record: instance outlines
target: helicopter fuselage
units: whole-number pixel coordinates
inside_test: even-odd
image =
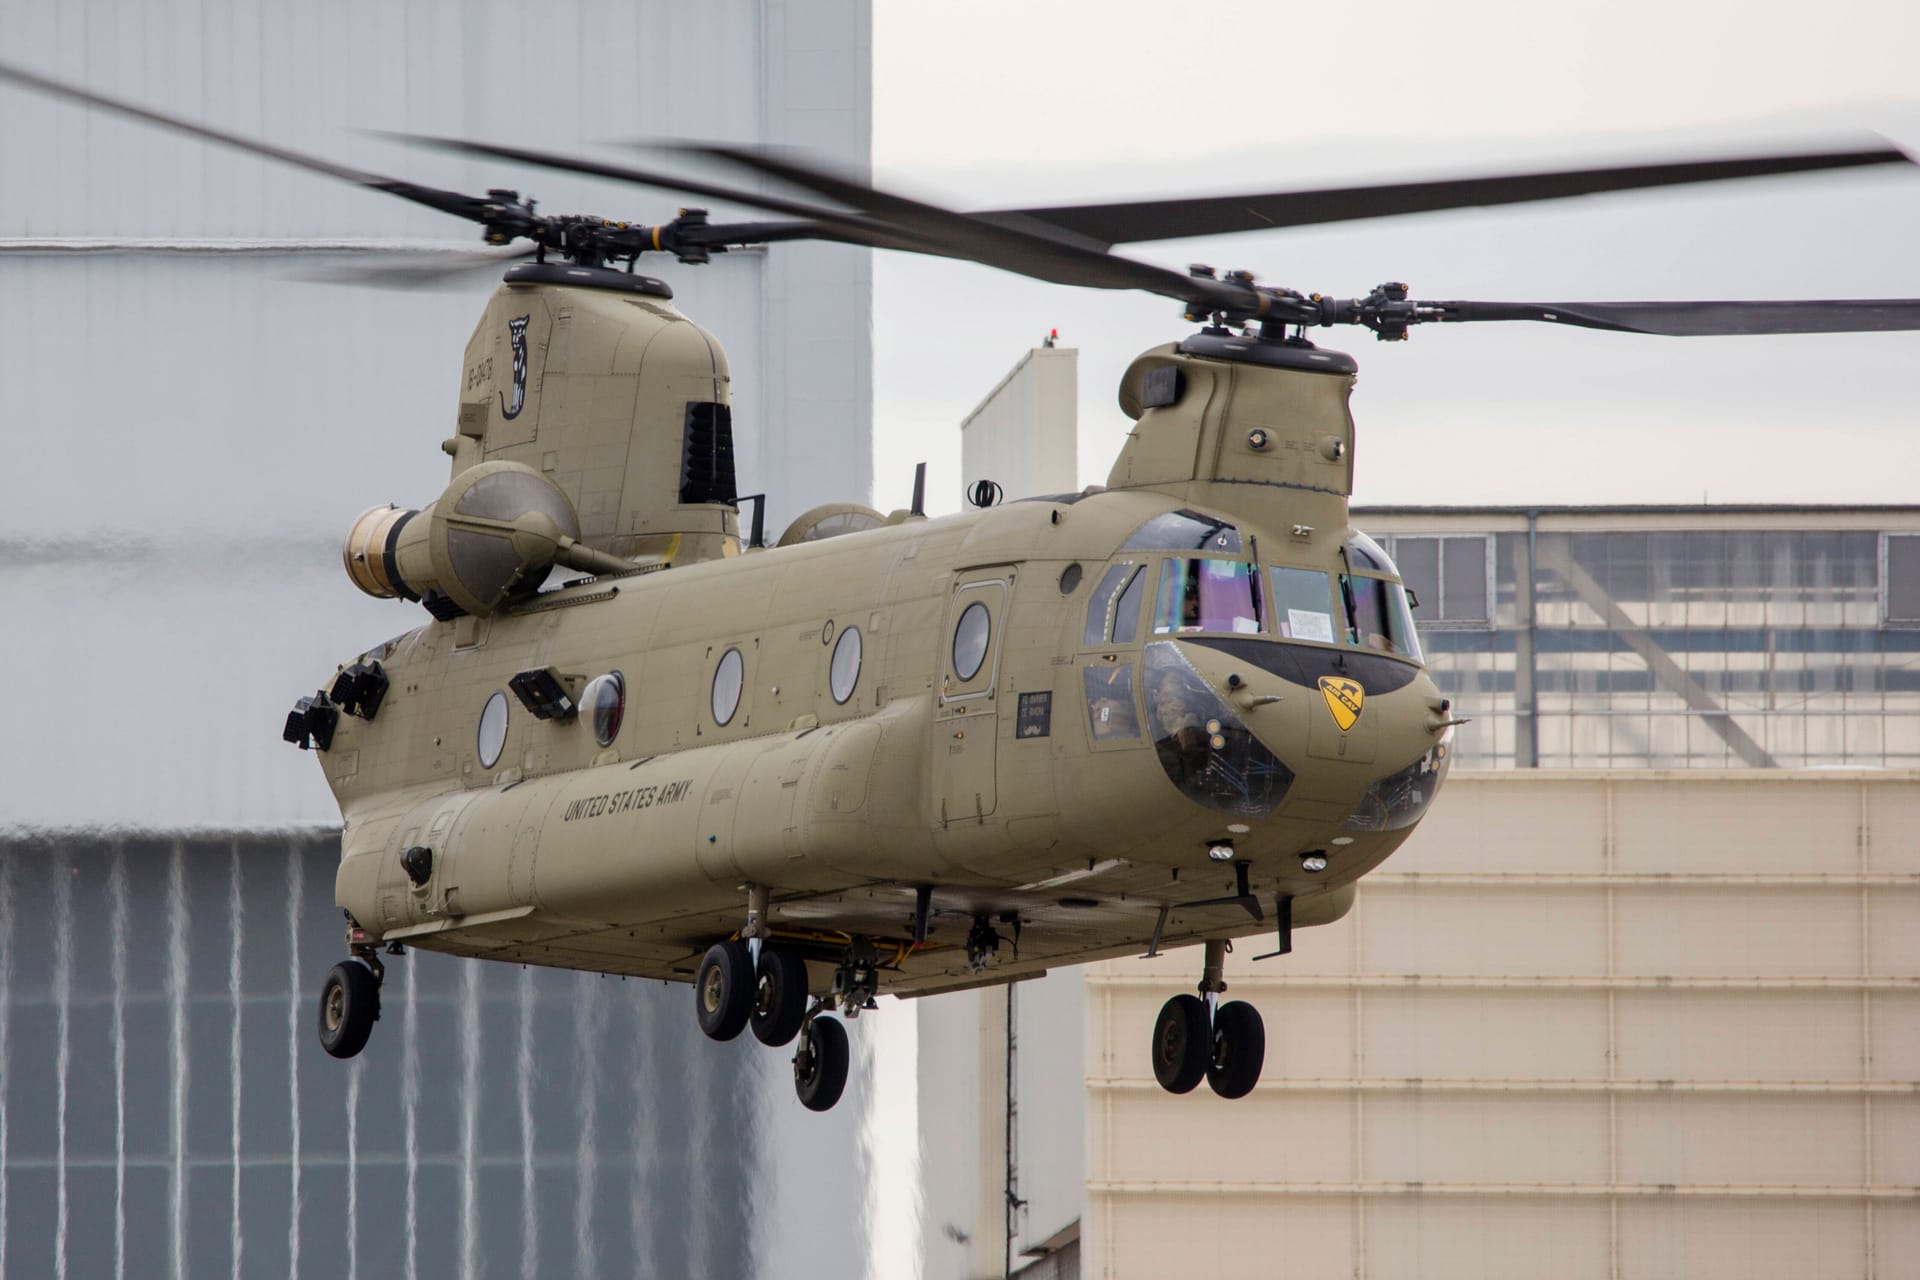
[[[1404,594],[1384,554],[1345,524],[1351,462],[1350,369],[1307,347],[1244,360],[1216,340],[1147,353],[1130,373],[1121,400],[1140,421],[1106,488],[931,520],[899,514],[884,527],[641,572],[605,574],[528,596],[489,614],[433,622],[360,656],[391,683],[373,720],[342,717],[322,758],[347,824],[336,895],[366,940],[606,972],[689,978],[705,946],[738,931],[746,887],[765,891],[773,929],[822,957],[852,938],[872,939],[893,962],[881,985],[902,994],[1015,977],[1149,945],[1322,923],[1345,913],[1357,879],[1402,843],[1446,773],[1450,712],[1420,665]],[[508,691],[545,672],[579,709],[564,715]],[[958,944],[982,921],[1014,943],[991,959]]]

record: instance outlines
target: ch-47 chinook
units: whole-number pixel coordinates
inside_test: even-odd
[[[425,605],[423,625],[345,661],[289,714],[284,737],[317,755],[345,822],[335,898],[348,917],[348,951],[319,996],[319,1039],[338,1058],[361,1051],[378,1016],[382,958],[406,949],[691,982],[704,1034],[793,1044],[796,1090],[807,1108],[833,1106],[849,1071],[846,1024],[884,992],[912,997],[1032,976],[1053,966],[1204,942],[1200,990],[1166,1002],[1148,1048],[1163,1087],[1244,1096],[1261,1075],[1265,1029],[1251,1004],[1219,1001],[1227,940],[1263,933],[1285,954],[1293,928],[1335,921],[1353,905],[1356,882],[1409,837],[1446,777],[1457,714],[1423,669],[1410,600],[1388,556],[1351,525],[1354,360],[1306,340],[1311,327],[1353,323],[1395,340],[1419,323],[1530,320],[1641,334],[1775,334],[1920,328],[1920,300],[1524,303],[1413,300],[1397,283],[1345,300],[1257,284],[1249,273],[1177,272],[1111,254],[1113,244],[1907,160],[1882,148],[1241,196],[959,213],[885,193],[790,156],[715,147],[702,152],[811,194],[794,200],[646,170],[481,144],[426,140],[473,155],[685,191],[779,214],[780,220],[718,224],[691,210],[658,227],[543,214],[508,190],[472,197],[348,169],[1,67],[1,78],[397,195],[481,224],[489,245],[532,244],[494,293],[467,347],[446,490],[420,510],[374,507],[350,526],[345,572],[362,591]],[[644,251],[698,263],[730,246],[816,238],[965,259],[1061,284],[1153,292],[1179,301],[1200,332],[1141,354],[1118,389],[1133,427],[1105,485],[936,519],[839,502],[806,512],[772,545],[740,524],[725,357],[717,340],[674,308],[668,287],[633,270]]]

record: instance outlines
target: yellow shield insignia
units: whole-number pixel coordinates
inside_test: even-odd
[[[1361,713],[1364,703],[1365,691],[1358,682],[1348,678],[1324,676],[1317,681],[1334,721],[1343,733],[1351,730]]]

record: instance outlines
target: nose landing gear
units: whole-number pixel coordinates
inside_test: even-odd
[[[1230,1099],[1244,1097],[1257,1085],[1264,1063],[1265,1040],[1263,1019],[1255,1007],[1241,1000],[1218,1005],[1218,995],[1228,989],[1223,977],[1225,940],[1207,940],[1199,996],[1182,994],[1171,997],[1162,1008],[1154,1025],[1150,1056],[1157,1081],[1169,1092],[1181,1094],[1193,1091],[1203,1077],[1217,1095]]]

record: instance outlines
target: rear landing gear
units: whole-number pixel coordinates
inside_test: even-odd
[[[1225,940],[1209,940],[1205,945],[1205,958],[1199,996],[1184,994],[1174,996],[1162,1008],[1153,1028],[1151,1059],[1157,1081],[1169,1092],[1180,1094],[1192,1091],[1204,1078],[1217,1095],[1231,1099],[1247,1096],[1258,1082],[1264,1063],[1265,1040],[1263,1019],[1255,1007],[1241,1000],[1218,1005],[1218,995],[1227,989],[1223,976]]]
[[[320,992],[318,1016],[318,1032],[323,1049],[331,1056],[342,1059],[352,1058],[363,1050],[380,1015],[380,982],[373,970],[356,958],[335,965],[329,972]]]

